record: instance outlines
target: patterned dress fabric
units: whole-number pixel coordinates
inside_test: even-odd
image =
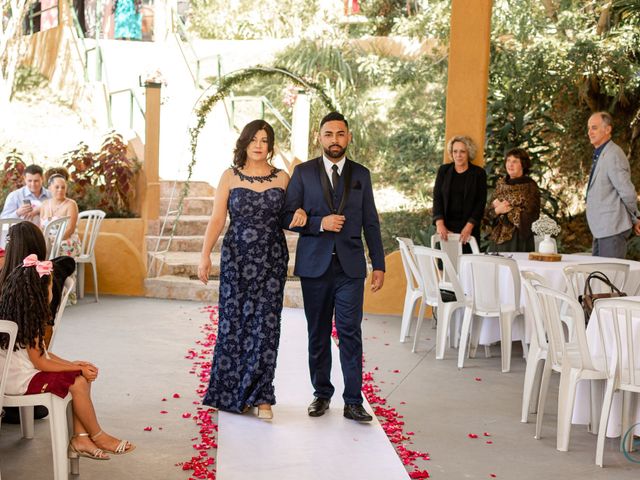
[[[210,382],[203,404],[227,411],[241,412],[248,406],[276,403],[273,384],[280,333],[280,325],[284,287],[287,273],[288,253],[285,237],[279,222],[279,214],[284,202],[285,192],[282,188],[270,188],[262,192],[240,187],[230,190],[228,205],[230,224],[222,244],[219,296],[219,314],[218,335],[213,358]]]
[[[142,40],[142,16],[136,8],[135,0],[117,0],[116,6],[114,14],[115,18],[115,32],[114,37],[117,39],[127,39]]]

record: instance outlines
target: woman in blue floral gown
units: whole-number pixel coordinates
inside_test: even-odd
[[[274,146],[274,129],[264,120],[256,120],[246,125],[235,145],[233,167],[224,172],[217,189],[213,212],[207,227],[198,272],[199,277],[206,285],[211,267],[210,254],[224,227],[228,213],[231,220],[222,244],[220,270],[218,335],[213,358],[209,387],[203,403],[221,410],[242,413],[255,406],[259,418],[272,419],[271,405],[276,404],[273,384],[280,333],[280,323],[288,261],[287,245],[279,220],[289,176],[271,165]],[[306,214],[300,209],[293,218],[292,226],[305,226]]]

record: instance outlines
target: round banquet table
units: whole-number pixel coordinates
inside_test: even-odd
[[[597,315],[593,312],[586,328],[587,342],[592,358],[602,357],[606,354],[610,367],[612,363],[612,358],[615,354],[615,334],[609,311],[605,310],[601,314],[609,318],[602,318],[602,329],[599,328]],[[604,382],[599,381],[590,388],[590,381],[580,381],[577,386],[572,423],[577,424],[589,424],[591,409],[591,395],[597,395],[596,412],[599,420],[602,397],[604,390]],[[606,433],[607,437],[617,437],[626,432],[622,432],[622,392],[616,392],[614,395]],[[632,332],[636,366],[640,365],[640,319],[633,316],[632,321]],[[634,434],[640,436],[640,401],[634,407],[632,403],[631,425],[635,425]],[[627,330],[623,322],[620,331],[624,359],[627,354]],[[629,298],[640,302],[640,296],[630,297]],[[624,363],[623,368],[629,367]],[[625,318],[619,317],[622,322]]]
[[[502,256],[516,260],[520,271],[532,271],[544,277],[552,288],[565,293],[568,288],[562,270],[569,265],[579,263],[623,263],[631,265],[625,291],[628,295],[635,295],[640,285],[640,262],[628,260],[573,254],[563,254],[560,262],[547,262],[528,259],[528,253],[516,252],[514,253],[502,253]],[[533,332],[533,320],[530,315],[530,311],[527,307],[526,296],[521,286],[520,305],[525,313],[524,330],[518,322],[514,324],[512,332],[512,340],[519,341],[525,339],[526,343],[530,342],[531,332]],[[498,318],[485,318],[482,322],[479,339],[480,345],[489,345],[500,340]],[[500,268],[499,283],[501,299],[505,303],[513,303],[513,290],[510,277],[506,269]],[[462,286],[467,294],[472,294],[472,283],[469,272],[461,270],[459,274]],[[462,318],[461,314],[455,316]]]

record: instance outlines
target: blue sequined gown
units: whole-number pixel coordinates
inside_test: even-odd
[[[210,381],[203,403],[224,411],[241,412],[247,406],[255,406],[261,404],[276,404],[273,384],[280,333],[280,325],[284,286],[287,274],[288,252],[285,237],[279,222],[279,214],[284,202],[285,192],[282,188],[270,188],[261,192],[238,186],[230,191],[228,203],[230,223],[222,244],[219,298],[219,316],[218,335],[213,358]]]

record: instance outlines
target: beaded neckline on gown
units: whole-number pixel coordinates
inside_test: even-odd
[[[237,167],[231,167],[235,175],[239,176],[241,181],[247,181],[250,183],[258,182],[261,183],[267,182],[271,180],[276,178],[278,173],[280,172],[280,169],[273,167],[271,171],[268,175],[260,176],[250,176],[246,175],[240,171]]]

